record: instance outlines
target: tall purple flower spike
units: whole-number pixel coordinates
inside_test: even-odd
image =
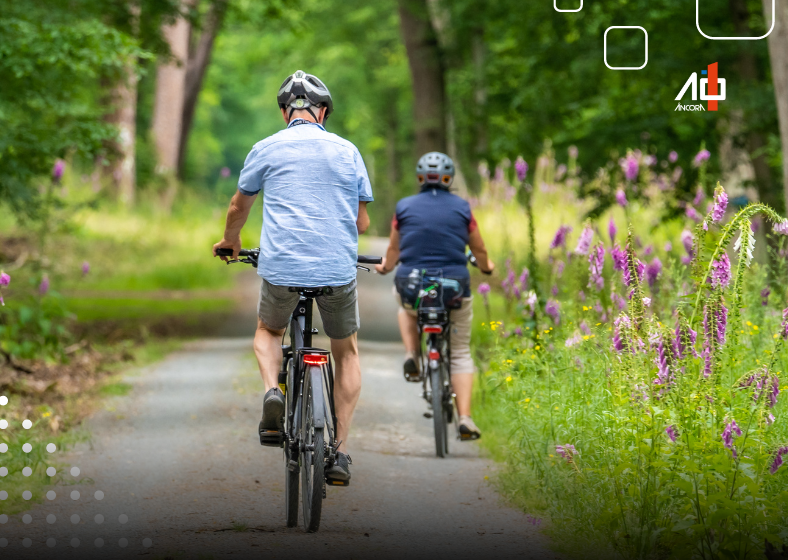
[[[562,445],[556,445],[556,453],[567,460],[568,462],[571,461],[572,457],[578,453],[575,447],[571,444],[566,444]]]
[[[527,163],[520,155],[515,162],[514,166],[517,178],[520,182],[524,181],[527,175],[527,172],[529,168]]]
[[[588,286],[590,287],[595,286],[598,292],[604,288],[604,279],[602,275],[603,271],[605,251],[601,243],[599,243],[591,252],[589,256],[589,272],[590,274]]]
[[[781,446],[777,451],[771,466],[769,470],[770,474],[774,475],[783,463],[782,456],[788,453],[788,446]]]
[[[611,218],[608,225],[608,233],[610,238],[611,244],[615,243],[615,239],[617,232],[617,228],[614,220]]]
[[[659,258],[656,256],[646,268],[646,276],[649,286],[653,288],[662,270],[662,264]]]
[[[624,171],[626,180],[629,181],[633,181],[637,178],[639,171],[639,166],[638,159],[632,154],[628,154],[623,160],[621,166]]]
[[[551,241],[550,249],[554,249],[565,245],[567,236],[572,230],[572,226],[567,226],[561,225],[557,231],[552,242]]]
[[[730,450],[731,450],[733,457],[737,459],[737,452],[733,444],[734,437],[743,435],[741,430],[736,423],[735,420],[731,420],[726,426],[721,436],[724,446]]]
[[[623,250],[616,244],[611,250],[611,256],[613,263],[614,270],[618,270],[623,271],[627,268],[627,256],[625,251]]]
[[[675,358],[680,360],[685,358],[688,349],[695,358],[699,357],[695,347],[697,336],[697,332],[688,326],[686,326],[689,345],[689,349],[685,347],[682,335],[681,324],[677,324],[675,331],[674,346],[673,344]]]
[[[546,302],[545,308],[545,313],[550,316],[551,316],[556,324],[560,322],[560,304],[555,300],[551,299]]]
[[[666,426],[665,431],[666,433],[673,443],[677,440],[678,434],[678,433],[675,426],[671,425],[667,427]]]
[[[617,203],[622,207],[626,207],[628,203],[628,201],[624,192],[622,189],[618,189],[615,194],[615,198]]]
[[[578,240],[577,245],[575,249],[575,253],[582,255],[587,255],[589,251],[593,238],[593,231],[590,226],[586,226],[582,231]]]
[[[723,252],[719,259],[712,262],[711,281],[712,288],[725,289],[729,286],[731,279],[731,267],[729,259],[726,253]]]
[[[705,149],[699,152],[695,157],[693,161],[696,166],[700,166],[704,162],[710,160],[710,152]]]

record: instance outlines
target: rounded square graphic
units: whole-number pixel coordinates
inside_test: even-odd
[[[643,27],[637,26],[612,26],[607,28],[604,34],[604,47],[603,51],[604,55],[604,62],[607,67],[612,70],[639,70],[645,68],[648,62],[648,33]],[[643,64],[638,67],[614,67],[609,65],[607,59],[607,36],[609,31],[614,29],[638,29],[644,32],[645,38],[645,59]]]
[[[573,13],[581,11],[583,7],[583,0],[580,0],[580,7],[576,9],[559,9],[557,6],[557,0],[553,0],[554,2],[554,10],[558,12],[568,13]]]
[[[737,40],[741,41],[750,40],[760,40],[769,36],[774,29],[776,16],[776,6],[775,4],[776,0],[772,0],[772,9],[771,26],[767,33],[759,37],[715,37],[707,35],[701,30],[699,23],[699,4],[700,0],[696,0],[696,27],[701,35],[706,38],[712,40]]]

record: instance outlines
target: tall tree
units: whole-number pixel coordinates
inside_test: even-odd
[[[401,31],[408,58],[412,81],[414,125],[416,150],[419,155],[431,151],[445,152],[447,148],[446,119],[445,67],[436,31],[431,20],[427,0],[398,0]]]
[[[119,200],[125,205],[130,205],[134,202],[136,169],[135,158],[136,114],[137,98],[137,85],[138,81],[136,59],[130,59],[126,62],[123,74],[110,90],[107,103],[111,110],[105,117],[106,122],[117,128],[117,137],[107,144],[112,154],[105,167],[102,167],[103,175],[115,188]]]
[[[783,190],[785,206],[788,210],[788,2],[782,1],[775,4],[776,11],[774,25],[774,29],[768,38],[773,83],[779,119],[779,126],[782,149]],[[770,26],[772,16],[771,11],[773,5],[771,0],[763,0],[764,11],[768,30]]]

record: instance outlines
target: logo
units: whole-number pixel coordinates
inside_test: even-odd
[[[718,111],[718,101],[722,101],[726,99],[726,79],[718,77],[718,64],[716,62],[707,66],[707,70],[702,70],[700,73],[708,77],[700,79],[700,99],[707,101],[707,107],[708,111]],[[681,101],[687,92],[691,87],[691,97],[693,101],[698,101],[698,74],[694,71],[685,83],[675,100]],[[692,105],[683,105],[679,103],[674,111],[706,111],[702,104]]]

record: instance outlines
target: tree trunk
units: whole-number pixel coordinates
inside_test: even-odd
[[[174,24],[165,26],[163,30],[163,35],[169,46],[173,58],[164,64],[159,65],[157,70],[154,113],[152,127],[153,138],[157,154],[157,172],[163,175],[173,175],[177,168],[182,126],[188,52],[190,25],[186,19],[178,18]]]
[[[203,28],[196,46],[189,54],[185,80],[185,92],[181,130],[180,135],[178,161],[178,177],[182,179],[184,175],[188,140],[192,125],[199,95],[210,60],[215,39],[222,26],[228,5],[228,0],[214,0],[206,17]]]
[[[400,26],[408,57],[412,80],[416,149],[419,156],[430,151],[446,152],[446,131],[444,66],[436,32],[432,25],[426,0],[399,0]]]
[[[788,212],[788,1],[776,1],[776,9],[774,29],[768,38],[768,42],[771,62],[772,75],[778,112],[781,143],[782,147],[783,195],[784,209]],[[771,25],[771,14],[772,0],[763,0],[766,24],[767,30]]]
[[[135,154],[136,122],[137,87],[138,80],[134,61],[130,61],[125,67],[125,76],[111,89],[108,100],[109,104],[114,110],[104,118],[107,122],[117,127],[118,131],[118,139],[108,147],[115,154],[110,156],[108,165],[101,167],[102,174],[115,188],[118,199],[123,205],[130,206],[134,201],[136,177]]]
[[[766,140],[763,131],[752,130],[746,133],[746,148],[750,155],[755,175],[759,199],[762,202],[776,208],[781,209],[782,205],[782,198],[781,193],[774,183],[765,152]],[[758,81],[757,62],[752,48],[745,44],[739,47],[739,57],[737,63],[737,70],[744,83]],[[747,7],[746,0],[730,0],[729,5],[736,33],[740,36],[750,35],[749,22],[749,12]],[[745,122],[748,117],[745,113]]]

